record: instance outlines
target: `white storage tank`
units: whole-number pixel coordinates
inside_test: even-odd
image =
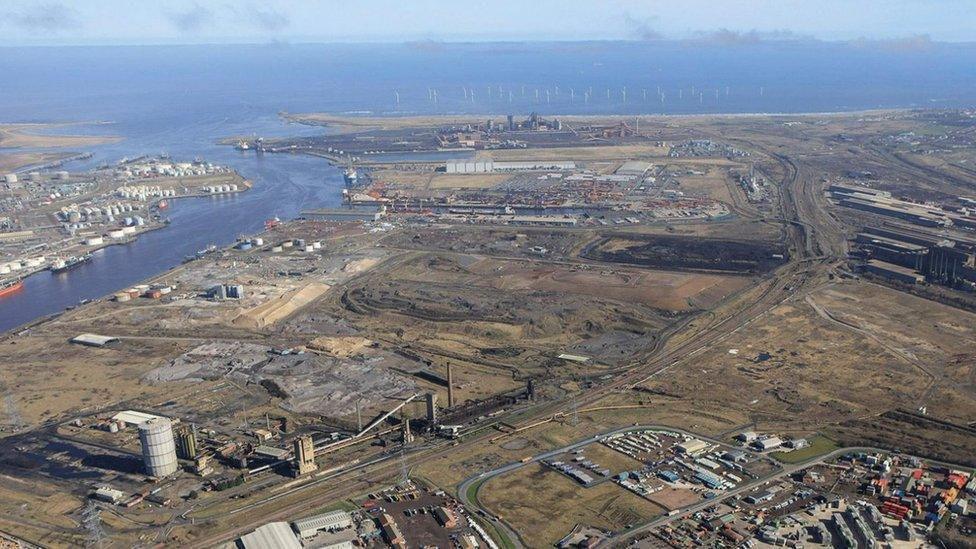
[[[178,468],[176,451],[171,422],[168,418],[154,418],[139,424],[139,435],[146,472],[151,476],[159,478],[165,477],[176,472]]]

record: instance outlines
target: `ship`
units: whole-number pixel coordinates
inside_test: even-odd
[[[69,271],[91,260],[92,258],[92,254],[87,254],[80,256],[73,256],[63,260],[61,259],[56,260],[50,267],[51,272],[57,274]]]
[[[165,209],[169,207],[168,201],[164,200],[162,200],[157,204],[158,209]]]
[[[264,225],[266,230],[272,229],[280,225],[281,221],[276,215],[276,217],[266,220]]]
[[[355,168],[350,166],[344,171],[344,180],[347,187],[352,188],[356,186],[358,182],[358,176],[357,172]]]
[[[183,262],[183,263],[187,263],[205,257],[205,256],[216,252],[218,249],[216,245],[211,244],[207,247],[203,249],[199,250],[193,255],[185,256]]]
[[[15,293],[23,288],[23,281],[20,279],[17,279],[1,282],[0,283],[0,297],[3,297]]]

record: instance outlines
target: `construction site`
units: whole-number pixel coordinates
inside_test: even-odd
[[[320,156],[345,171],[342,208],[305,210],[295,221],[269,220],[264,230],[188,258],[180,267],[2,337],[0,362],[17,365],[17,375],[4,377],[0,530],[39,546],[74,546],[89,540],[94,512],[104,539],[119,547],[141,544],[272,546],[394,546],[535,547],[670,538],[659,528],[799,471],[797,464],[861,446],[972,468],[976,316],[965,305],[969,296],[972,179],[963,168],[938,176],[954,158],[909,166],[891,160],[905,144],[888,139],[915,128],[953,132],[937,120],[907,112],[854,115],[603,119],[525,117],[488,120],[292,117],[336,130],[321,137],[229,140],[243,151]],[[880,260],[918,274],[913,285],[869,268]],[[742,442],[735,438],[746,430],[776,433]],[[885,216],[916,226],[892,227]]]

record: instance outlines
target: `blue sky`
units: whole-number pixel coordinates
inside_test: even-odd
[[[0,29],[6,45],[59,44],[105,44],[313,42],[392,42],[422,40],[461,41],[534,40],[707,39],[740,42],[782,38],[833,40],[926,40],[956,42],[976,42],[976,0],[500,0],[107,0],[0,0]]]

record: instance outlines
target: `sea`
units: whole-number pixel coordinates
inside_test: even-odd
[[[10,330],[88,300],[102,297],[172,268],[186,256],[210,245],[230,245],[239,235],[259,232],[268,217],[293,218],[304,209],[338,205],[342,183],[341,171],[319,158],[281,154],[257,155],[217,143],[223,137],[239,135],[270,137],[323,134],[331,129],[284,122],[282,113],[325,112],[358,116],[399,116],[445,114],[526,115],[618,114],[622,115],[839,112],[875,109],[969,109],[976,105],[976,44],[850,42],[841,44],[812,41],[735,43],[650,41],[646,42],[445,43],[428,41],[397,44],[290,44],[100,47],[0,47],[0,122],[73,123],[47,131],[75,134],[120,136],[121,142],[87,147],[93,158],[68,164],[65,169],[80,170],[146,154],[167,154],[177,160],[204,160],[233,167],[255,184],[252,190],[235,196],[172,200],[169,227],[143,235],[134,243],[99,250],[91,262],[59,276],[45,271],[26,278],[23,291],[0,298],[0,331]]]

